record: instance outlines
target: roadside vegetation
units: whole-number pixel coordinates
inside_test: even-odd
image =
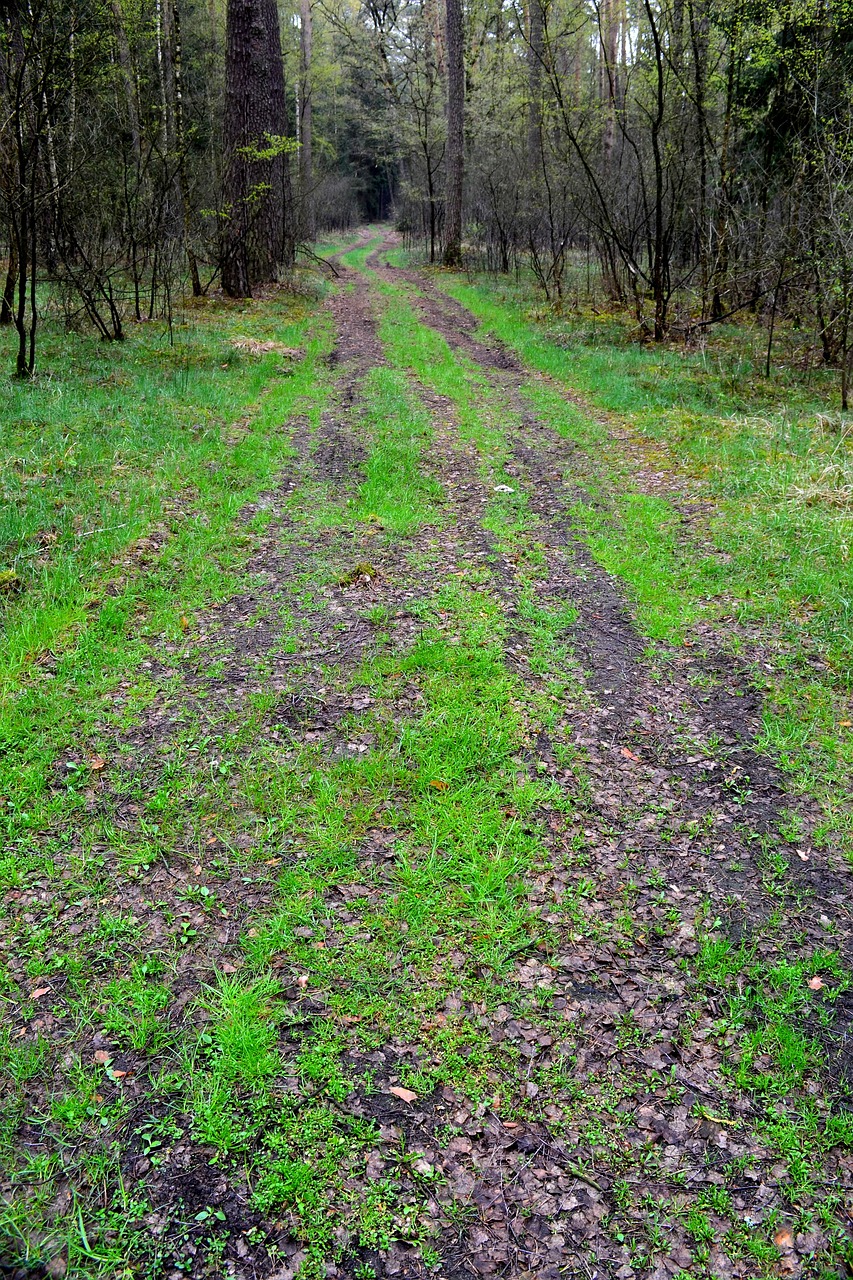
[[[444,280],[441,284],[476,316],[485,335],[499,339],[527,365],[572,394],[574,413],[549,386],[530,389],[528,400],[595,457],[585,479],[588,494],[571,513],[600,563],[623,581],[636,606],[637,626],[652,643],[689,644],[712,626],[727,651],[750,662],[752,679],[766,693],[761,742],[808,793],[820,793],[827,807],[828,831],[844,832],[848,853],[851,830],[848,800],[853,785],[851,535],[853,491],[853,421],[841,412],[832,376],[789,361],[766,379],[755,344],[761,332],[736,326],[708,340],[697,353],[679,343],[660,348],[638,345],[624,316],[581,311],[563,322],[537,307],[533,287],[510,288],[482,277],[469,284]]]

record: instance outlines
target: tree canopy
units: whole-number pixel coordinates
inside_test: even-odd
[[[18,327],[18,374],[33,373],[40,281],[49,284],[71,323],[90,323],[106,338],[121,339],[126,318],[165,314],[176,289],[219,287],[238,295],[291,270],[301,248],[322,231],[389,217],[434,260],[457,266],[466,258],[499,272],[529,266],[550,302],[561,306],[571,253],[586,253],[602,294],[633,310],[642,336],[689,333],[750,308],[765,317],[769,333],[782,313],[812,327],[824,360],[842,367],[845,405],[851,335],[853,2],[846,0],[529,0],[525,4],[474,0],[256,0],[6,0],[0,31],[0,230],[8,249],[2,320]]]

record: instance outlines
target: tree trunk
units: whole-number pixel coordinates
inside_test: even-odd
[[[429,260],[431,264],[435,262],[436,246],[436,196],[433,169],[428,143],[425,139],[422,139],[422,147],[424,154],[428,201],[428,232],[430,251]]]
[[[184,235],[184,244],[190,272],[193,297],[199,297],[203,294],[197,260],[192,240],[192,222],[186,159],[186,139],[184,119],[183,84],[183,52],[179,0],[172,0],[172,33],[173,37],[171,86],[173,90],[174,132],[176,155],[176,172]]]
[[[8,80],[10,133],[14,136],[14,170],[13,197],[9,202],[11,225],[11,241],[14,247],[15,273],[12,284],[12,320],[17,334],[16,377],[31,378],[35,371],[36,337],[38,317],[36,302],[37,254],[36,227],[37,196],[36,183],[40,168],[40,145],[46,122],[41,113],[43,85],[35,84],[24,74],[29,60],[34,61],[34,40],[25,41],[19,13],[12,13],[10,38],[12,73]]]
[[[311,83],[313,34],[311,0],[300,0],[300,66],[302,87],[301,104],[301,147],[299,155],[300,193],[303,235],[307,241],[314,241],[316,232],[313,198],[312,120],[312,87]]]
[[[695,238],[699,266],[702,319],[707,317],[710,276],[709,257],[709,238],[707,225],[707,205],[708,171],[706,138],[708,131],[708,124],[706,108],[706,91],[709,23],[704,4],[694,4],[693,0],[688,0],[688,12],[693,59],[694,79],[696,140],[699,172],[698,177],[698,194],[697,227]]]
[[[845,256],[842,262],[841,277],[841,291],[843,314],[841,338],[841,406],[842,412],[847,412],[849,407],[850,342],[851,314],[853,307],[853,281],[851,277],[850,263]]]
[[[271,210],[270,233],[275,239],[279,262],[289,269],[294,265],[297,236],[294,216],[289,151],[283,148],[271,165],[274,214]],[[264,0],[267,35],[267,61],[270,89],[270,133],[282,141],[287,134],[288,116],[278,6],[277,0]]]
[[[850,354],[845,350],[843,353],[841,367],[841,408],[843,412],[847,412],[849,408],[849,372]]]
[[[167,0],[164,8],[164,0],[155,0],[155,46],[159,93],[159,103],[162,144],[163,151],[167,154],[170,148],[168,100],[169,100],[168,81],[170,74],[170,69],[167,51],[170,41],[169,5]]]
[[[19,339],[16,360],[16,376],[23,379],[32,377],[35,370],[35,350],[37,325],[36,292],[35,192],[34,187],[37,168],[34,156],[29,173],[23,149],[19,148],[19,188],[21,195],[18,220],[14,235],[18,246],[17,281],[17,302],[14,314],[14,325]],[[30,310],[29,321],[27,315],[28,301]]]
[[[644,0],[644,6],[649,22],[653,45],[655,62],[656,109],[650,120],[650,133],[652,153],[654,162],[654,205],[651,274],[655,312],[654,325],[654,336],[656,341],[661,341],[666,336],[669,293],[669,238],[665,222],[665,177],[661,133],[664,121],[665,105],[665,64],[660,33],[655,15],[648,0]]]
[[[733,47],[728,50],[728,61],[723,131],[719,171],[719,189],[715,227],[716,237],[716,260],[712,274],[713,289],[711,307],[711,317],[718,320],[724,313],[722,294],[727,285],[729,266],[729,228],[728,213],[730,144],[735,106],[735,52]]]
[[[274,0],[228,0],[226,23],[226,75],[224,129],[225,165],[225,232],[221,255],[222,285],[228,295],[238,297],[250,297],[253,284],[274,280],[284,253],[284,160],[279,142],[283,132],[285,115],[284,82],[277,6]]]
[[[446,0],[447,88],[447,128],[444,265],[455,268],[461,265],[462,221],[462,201],[464,166],[464,54],[462,4],[460,0]]]
[[[614,189],[613,159],[619,91],[619,53],[624,28],[621,0],[600,0],[597,9],[599,29],[599,101],[602,114],[601,155],[601,181],[608,200],[615,205],[619,198]],[[617,261],[611,245],[607,243],[606,252],[600,256],[603,282],[608,298],[621,302],[624,292],[618,269]]]
[[[15,283],[17,278],[18,266],[17,248],[14,236],[10,234],[10,240],[9,257],[6,278],[2,296],[0,300],[0,325],[8,325],[12,324],[15,293]]]

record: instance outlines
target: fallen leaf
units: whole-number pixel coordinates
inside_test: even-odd
[[[738,1123],[726,1118],[715,1115],[709,1108],[703,1106],[698,1109],[703,1119],[726,1128],[738,1127]]]
[[[106,763],[103,757],[98,755],[95,755],[89,758],[88,764],[91,771],[96,772],[103,770]]]
[[[803,861],[808,861],[810,857],[810,851],[798,848],[796,851],[798,857]]]
[[[449,789],[449,783],[442,780],[431,780],[429,785],[434,788],[441,791],[445,791]]]
[[[853,721],[848,719],[844,719],[839,722],[841,727],[853,727]]]
[[[230,345],[239,352],[256,356],[260,356],[269,353],[278,353],[290,359],[295,359],[301,357],[301,351],[294,348],[287,347],[275,340],[263,340],[246,337],[238,337],[231,339]]]
[[[214,845],[218,843],[218,837],[214,835],[210,835],[206,840],[206,845],[209,846]]]
[[[393,1095],[408,1103],[412,1103],[416,1100],[418,1096],[415,1092],[400,1086],[393,1086],[389,1088],[388,1092]]]
[[[93,1055],[93,1061],[100,1064],[107,1065],[112,1062],[112,1056],[107,1050],[96,1050]]]
[[[826,985],[819,976],[814,976],[808,981],[808,986],[811,990],[816,991],[822,990]]]
[[[781,1252],[792,1252],[794,1249],[794,1239],[792,1231],[786,1227],[778,1231],[774,1237],[774,1242]]]
[[[44,987],[34,990],[31,994],[31,999],[37,999],[49,993],[51,989],[48,987]]]
[[[202,864],[196,864],[193,868],[193,873],[197,876],[201,875],[202,871]]]
[[[620,750],[622,756],[635,762],[639,762],[641,758],[626,747],[622,747]]]

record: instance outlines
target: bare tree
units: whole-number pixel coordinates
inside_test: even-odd
[[[452,268],[461,265],[463,180],[464,176],[464,117],[465,93],[464,38],[461,0],[446,0],[447,112],[446,184],[443,264]]]

